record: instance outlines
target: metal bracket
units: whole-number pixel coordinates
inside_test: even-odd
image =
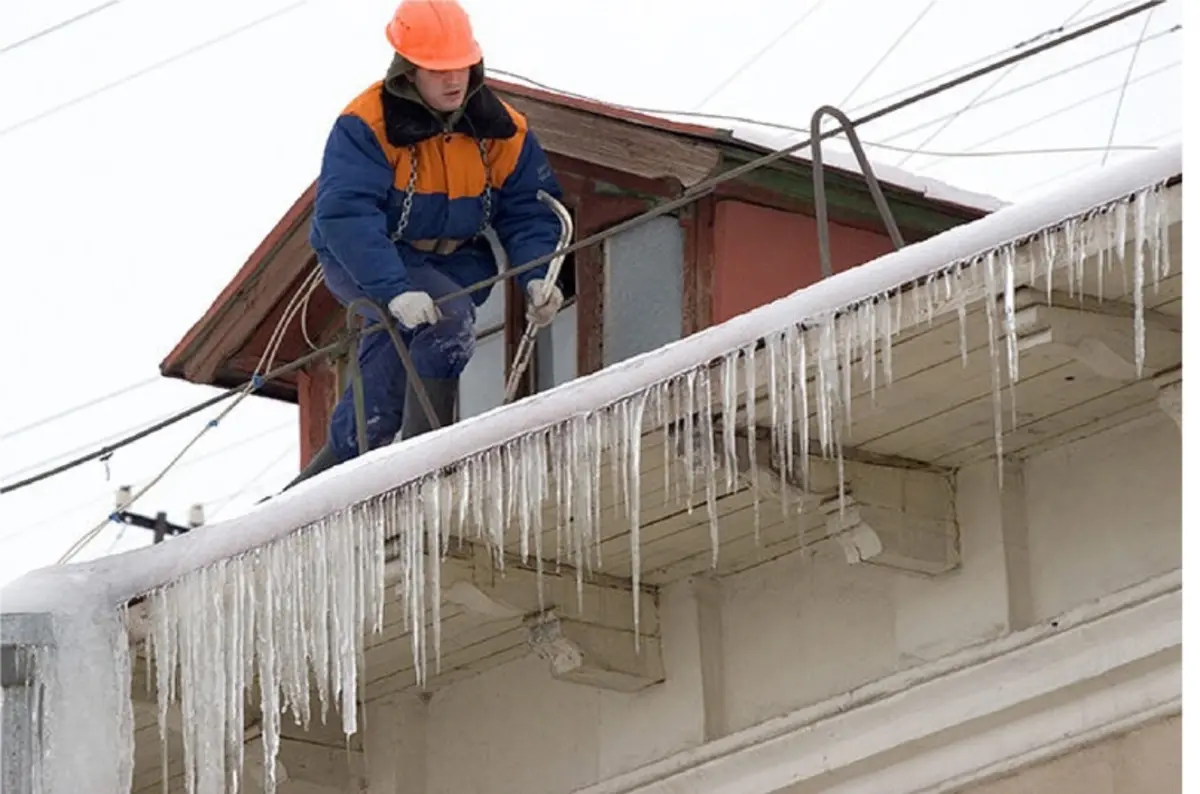
[[[811,165],[813,174],[814,198],[817,225],[820,262],[823,279],[833,275],[829,236],[828,210],[824,179],[824,169],[822,153],[823,143],[820,134],[820,125],[824,116],[830,116],[839,122],[851,146],[865,181],[894,246],[899,251],[905,244],[889,206],[854,128],[854,123],[840,110],[828,104],[814,110],[810,124],[810,131],[813,137]]]

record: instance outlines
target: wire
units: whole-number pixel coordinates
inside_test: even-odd
[[[1015,63],[1008,68],[999,73],[996,78],[985,86],[969,101],[967,105],[958,109],[915,147],[916,151],[908,153],[897,163],[897,167],[902,167],[915,155],[922,152],[937,137],[965,113],[974,107],[989,93],[1012,74],[1021,64]],[[1073,19],[1083,12],[1095,0],[1085,0],[1059,27],[1065,27]]]
[[[0,535],[0,543],[8,541],[61,518],[73,514],[102,500],[111,498],[112,488],[103,491],[95,492],[85,499],[65,509],[43,518],[34,523]],[[203,462],[224,456],[248,444],[293,426],[294,422],[289,421],[245,437],[200,456],[181,463],[175,467],[175,472]],[[288,443],[294,445],[294,441]]]
[[[904,95],[921,87],[939,82],[963,70],[972,69],[1006,53],[1017,52],[1043,39],[1066,32],[1071,26],[1066,24],[1044,30],[1033,36],[1008,47],[995,51],[975,60],[936,74],[916,83],[898,89],[850,108],[847,112],[853,114],[878,103]],[[1084,26],[1111,13],[1132,7],[1139,0],[1129,0],[1114,7],[1080,20],[1077,25]]]
[[[118,4],[124,0],[109,0],[109,1],[77,15],[64,21],[51,26],[18,41],[0,48],[0,55],[13,51],[20,47],[51,34]]]
[[[145,485],[134,491],[124,505],[128,509],[159,482],[177,465],[188,451],[237,407],[242,401],[256,390],[264,368],[272,365],[282,343],[286,329],[302,304],[301,296],[307,294],[318,281],[321,275],[319,268],[314,268],[294,293],[277,323],[249,382],[237,390],[237,396],[216,417],[205,424],[187,444]],[[76,541],[59,560],[58,565],[68,561],[81,550],[112,521],[111,514]]]
[[[1043,84],[1058,77],[1064,76],[1087,66],[1118,54],[1134,47],[1134,44],[1128,44],[1085,60],[1033,80],[974,104],[975,110],[1026,90]],[[881,142],[885,143],[893,141],[948,119],[956,118],[956,113],[953,112],[922,122],[912,127],[887,136]],[[1150,36],[1146,41],[1154,40],[1177,32],[1182,29],[1182,25],[1176,25]]]
[[[822,6],[825,0],[817,0],[814,4],[784,28],[782,32],[752,55],[749,59],[744,62],[694,106],[694,110],[699,110],[721,93],[748,69],[782,41],[803,23]]]
[[[1114,86],[1105,90],[1089,96],[1065,106],[1057,108],[1050,112],[1031,120],[1026,120],[974,144],[971,148],[982,146],[1024,131],[1036,125],[1107,96],[1120,90],[1120,86]],[[1181,66],[1181,61],[1176,61],[1145,73],[1124,84],[1128,87]],[[927,170],[944,157],[936,157],[924,165]]]
[[[565,247],[538,257],[436,299],[434,303],[443,304],[546,264],[554,257],[566,255],[609,239],[690,204],[713,191],[719,185],[789,156],[815,141],[831,137],[841,130],[834,129],[827,132],[815,134],[812,138],[766,154],[695,184],[676,199],[663,202],[638,215],[604,229]],[[1003,68],[1016,60],[1028,58],[1104,28],[1161,4],[1167,0],[1147,0],[1137,6],[1112,15],[1087,26],[1053,39],[1028,50],[1010,55],[1000,60],[902,99],[851,121],[856,128]],[[228,398],[259,388],[264,383],[301,368],[322,356],[342,352],[356,339],[384,328],[381,323],[367,327],[332,344],[309,353],[282,367],[253,378],[242,386],[233,388],[181,413],[177,417],[159,424],[166,426]],[[0,487],[0,494],[13,491],[101,456],[106,450],[120,448],[150,433],[145,431],[71,462],[18,483]]]
[[[931,1],[924,7],[899,36],[895,38],[890,46],[870,68],[839,104],[839,107],[847,104],[850,100],[865,84],[902,43],[934,6],[936,0]]]
[[[16,477],[28,472],[75,455],[98,444],[106,444],[111,440],[120,438],[128,434],[136,434],[179,416],[179,412],[174,410],[159,414],[153,419],[115,432],[95,440],[89,441],[73,448],[24,466],[17,470],[4,473],[3,477]]]
[[[1065,171],[1057,173],[1050,177],[1026,184],[1013,192],[1013,196],[1024,196],[1034,192],[1046,185],[1058,182],[1069,176],[1088,169],[1102,167],[1092,161]],[[1140,145],[1135,147],[1127,147],[1131,149],[1143,148],[1152,149],[1158,148],[1149,144],[1175,137],[1180,133],[1181,129],[1177,127],[1168,131],[1142,141]],[[1123,150],[1115,147],[1118,151]]]
[[[811,132],[809,128],[737,115],[677,110],[668,108],[653,108],[620,104],[572,92],[534,80],[523,75],[502,69],[489,67],[489,71],[524,82],[541,89],[617,109],[667,117],[672,116],[692,117],[707,120],[716,120],[774,129],[789,133],[804,134]],[[1107,147],[1082,147],[1073,147],[977,151],[921,151],[925,155],[943,157],[992,157],[1074,153],[1100,151]],[[863,146],[903,153],[918,152],[913,148],[860,139]],[[1113,145],[1112,151],[1151,150],[1155,147]]]
[[[141,69],[91,91],[61,103],[0,130],[0,136],[3,136],[86,101],[152,72],[197,53],[306,5],[311,0],[298,0],[293,3],[215,37]]]
[[[266,476],[293,451],[294,443],[289,443],[284,449],[246,482],[235,491],[211,501],[219,504],[208,517],[208,520],[213,520],[242,495]]]
[[[119,396],[135,391],[155,383],[160,382],[160,378],[156,376],[135,383],[88,401],[19,427],[0,435],[0,441],[7,440],[37,428],[95,406]]]
[[[1140,35],[1131,55],[1130,59],[1118,98],[1107,141],[1110,145],[1115,137],[1125,97],[1141,46],[1145,40],[1149,25],[1153,17],[1154,10],[1151,10],[1147,15]],[[1109,153],[1105,152],[1100,165],[1104,165],[1107,161]]]

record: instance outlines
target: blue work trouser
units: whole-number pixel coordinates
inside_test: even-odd
[[[407,379],[406,372],[389,334],[382,329],[361,338],[358,350],[358,359],[363,385],[367,443],[369,450],[392,442],[402,425]],[[473,355],[475,343],[475,306],[466,295],[438,305],[442,318],[438,323],[411,330],[397,323],[402,339],[409,348],[416,370],[422,379],[450,379],[459,377]],[[352,383],[348,383],[330,419],[329,444],[340,462],[355,457],[358,451]],[[428,264],[410,268],[408,274],[413,290],[427,292],[434,300],[458,290],[462,287],[443,272]]]

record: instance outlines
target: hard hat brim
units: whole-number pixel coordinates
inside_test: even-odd
[[[479,63],[482,59],[482,52],[477,43],[471,50],[458,56],[448,57],[423,57],[419,55],[411,54],[397,49],[398,53],[415,66],[432,71],[451,71],[469,68]]]

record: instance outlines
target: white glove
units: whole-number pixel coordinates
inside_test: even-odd
[[[561,291],[556,285],[549,283],[542,279],[533,279],[528,286],[527,319],[537,327],[545,327],[551,323],[564,302],[564,297]]]
[[[401,324],[410,329],[426,323],[431,324],[437,323],[441,317],[437,307],[428,293],[421,291],[407,291],[393,298],[388,305],[389,310]]]

